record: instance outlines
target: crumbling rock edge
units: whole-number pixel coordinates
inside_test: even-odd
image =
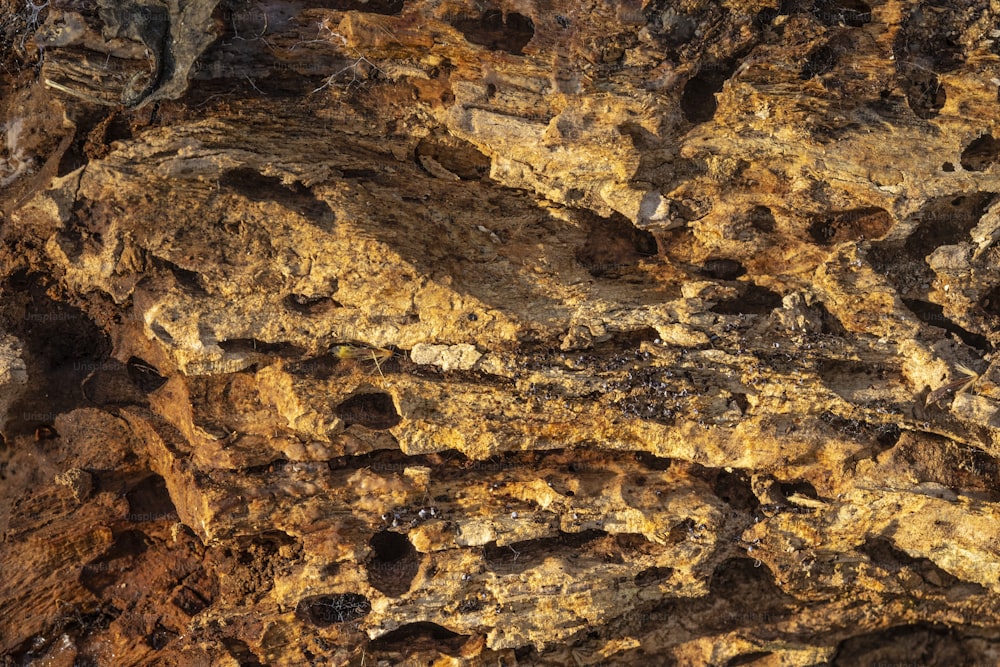
[[[13,565],[0,590],[3,664],[592,664],[993,664],[996,660],[998,449],[998,237],[995,8],[988,3],[794,2],[572,4],[566,3],[222,2],[2,5],[6,150],[0,163],[0,381],[2,562]]]

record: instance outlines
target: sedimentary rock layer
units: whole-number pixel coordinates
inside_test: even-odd
[[[1000,322],[997,111],[1000,74],[996,2],[829,1],[629,2],[390,0],[63,2],[7,3],[2,6],[4,151],[0,163],[0,419],[2,427],[0,650],[9,664],[224,665],[533,664],[995,664],[1000,583],[1000,378],[994,356]]]

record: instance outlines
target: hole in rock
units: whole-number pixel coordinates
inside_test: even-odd
[[[716,258],[707,260],[700,271],[703,275],[720,280],[734,280],[739,277],[746,274],[746,270],[740,262],[732,259]]]
[[[769,315],[773,309],[781,306],[782,302],[781,296],[769,289],[750,283],[739,297],[721,300],[709,310],[715,313],[729,315],[748,314]]]
[[[372,651],[404,651],[408,653],[424,648],[435,648],[446,653],[456,653],[469,637],[430,622],[418,622],[404,625],[379,637],[371,642]]]
[[[356,424],[374,430],[385,430],[394,427],[402,420],[397,412],[391,396],[386,393],[363,393],[351,397],[339,404],[335,410],[336,416],[342,420],[347,428]]]
[[[974,192],[967,194],[959,194],[936,197],[923,206],[914,216],[919,221],[916,228],[905,241],[904,248],[911,257],[922,261],[937,248],[943,245],[952,245],[969,240],[969,233],[992,203],[996,193],[988,192]]]
[[[992,348],[985,336],[971,332],[959,326],[943,314],[943,307],[935,303],[914,299],[902,298],[904,305],[913,312],[916,317],[927,324],[943,329],[958,336],[965,344],[980,350],[986,351]]]
[[[813,16],[826,26],[837,26],[860,27],[872,21],[871,6],[859,0],[818,0],[812,12]]]
[[[530,18],[516,12],[507,14],[506,23],[500,10],[488,10],[479,18],[459,19],[452,24],[460,31],[468,42],[494,50],[505,51],[514,55],[523,55],[523,49],[534,36],[534,24]]]
[[[919,68],[915,68],[908,70],[901,82],[901,86],[905,94],[907,105],[917,117],[926,120],[936,116],[947,101],[947,91],[936,74]]]
[[[141,390],[146,393],[150,393],[160,388],[168,379],[161,375],[157,369],[149,363],[138,357],[132,355],[126,363],[127,374],[130,380]]]
[[[753,228],[760,232],[767,233],[773,232],[776,225],[776,221],[770,207],[759,205],[753,208],[746,217]]]
[[[643,570],[634,576],[634,581],[637,586],[644,587],[654,585],[661,581],[668,579],[673,575],[673,568],[667,567],[652,567]]]
[[[960,163],[965,170],[972,171],[984,171],[994,164],[1000,156],[1000,141],[996,140],[991,134],[985,134],[969,143],[961,154]]]
[[[725,667],[740,667],[745,665],[764,664],[758,662],[773,655],[773,652],[767,651],[757,651],[739,655],[730,659],[730,660],[725,663]]]
[[[349,622],[363,617],[371,611],[370,601],[363,595],[352,593],[343,594],[311,596],[300,601],[295,610],[296,617],[303,621],[319,627],[325,627],[335,624]]]
[[[145,640],[147,645],[151,648],[158,651],[163,649],[172,641],[178,637],[177,633],[164,628],[161,624],[157,623],[152,633],[146,636]]]
[[[904,20],[894,39],[892,47],[894,59],[898,67],[921,69],[934,73],[948,72],[960,68],[965,61],[966,48],[960,43],[961,36],[968,31],[970,18],[967,13],[967,8],[958,3],[937,3],[933,11],[918,10],[906,12]]]
[[[876,427],[875,432],[876,442],[883,451],[891,448],[899,441],[902,432],[899,426],[892,424],[881,424]]]
[[[443,167],[464,180],[479,180],[489,175],[492,160],[466,141],[456,145],[435,142],[425,138],[418,143],[415,149],[415,155],[419,161],[421,155],[431,158]]]
[[[407,592],[419,568],[419,558],[416,550],[405,535],[391,531],[382,531],[374,535],[369,542],[372,552],[366,564],[369,583],[375,588],[389,597],[397,597]]]
[[[799,495],[814,499],[818,499],[818,495],[813,485],[807,481],[796,481],[792,482],[786,482],[778,484],[779,491],[786,499],[794,495]]]
[[[128,520],[135,523],[154,521],[167,521],[176,522],[178,518],[175,507],[170,497],[164,478],[157,474],[151,474],[140,481],[126,493],[126,498],[129,504]]]
[[[862,208],[831,212],[828,216],[817,219],[808,227],[808,232],[814,241],[822,245],[829,245],[849,241],[870,240],[882,238],[891,227],[893,222],[892,217],[885,209],[877,207]]]
[[[318,295],[290,294],[284,298],[283,303],[288,309],[304,315],[316,315],[326,313],[333,309],[341,306],[341,304],[329,296]]]
[[[749,477],[745,471],[735,469],[731,472],[721,469],[718,473],[712,486],[714,494],[734,509],[750,514],[757,510],[760,505],[759,501],[752,489]]]
[[[856,635],[840,642],[830,664],[834,667],[851,667],[884,664],[912,664],[917,657],[922,665],[970,665],[980,663],[993,663],[992,659],[981,651],[976,649],[977,643],[964,641],[959,631],[954,628],[926,623],[917,623]]]
[[[667,539],[667,543],[671,545],[676,545],[686,540],[695,530],[696,525],[693,519],[688,518],[671,526]]]
[[[717,107],[716,93],[721,91],[726,80],[730,78],[735,70],[734,64],[730,62],[712,63],[702,67],[688,80],[684,87],[681,97],[680,104],[682,112],[688,121],[694,123],[701,123],[709,121],[714,117]]]
[[[657,471],[666,471],[672,466],[672,459],[664,457],[659,457],[649,452],[641,451],[634,454],[634,460],[650,470]]]
[[[986,313],[994,318],[1000,319],[1000,285],[995,286],[980,299],[980,306]]]
[[[754,25],[763,27],[771,25],[780,14],[779,9],[769,7],[765,7],[757,12],[753,20]]]
[[[575,258],[594,277],[616,278],[636,267],[642,258],[657,255],[657,246],[655,237],[649,232],[637,228],[625,217],[617,213],[608,218],[583,213],[588,229],[588,234],[583,246],[576,253]]]
[[[827,45],[823,45],[810,51],[806,58],[799,75],[800,79],[805,80],[825,74],[831,71],[835,68],[837,61],[837,53]]]

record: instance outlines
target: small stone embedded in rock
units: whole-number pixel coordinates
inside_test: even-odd
[[[22,355],[22,345],[19,339],[8,335],[4,336],[0,335],[0,429],[7,420],[7,409],[16,400],[19,393],[17,387],[24,387],[28,381],[28,375],[26,365]]]
[[[79,468],[73,468],[55,476],[55,481],[57,485],[70,487],[75,499],[79,502],[86,500],[90,495],[93,488],[93,480],[91,474]]]
[[[421,343],[414,346],[411,351],[411,358],[414,363],[422,365],[436,365],[444,371],[455,370],[468,370],[473,368],[483,355],[472,344],[443,345],[425,344]]]

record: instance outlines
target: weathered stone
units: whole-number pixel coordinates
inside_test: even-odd
[[[4,153],[0,157],[0,478],[1,561],[0,652],[18,664],[689,664],[996,663],[1000,428],[1000,284],[996,3],[815,1],[474,3],[457,0],[101,2],[0,3]]]
[[[93,487],[93,483],[91,475],[85,471],[78,468],[74,468],[56,475],[55,480],[56,484],[68,487],[72,492],[75,499],[79,502],[85,501],[90,495]]]

